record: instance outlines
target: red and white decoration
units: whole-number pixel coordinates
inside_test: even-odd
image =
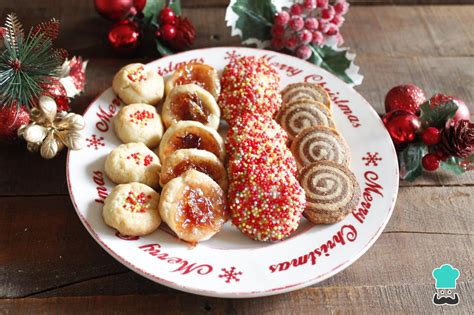
[[[67,174],[71,198],[79,216],[89,232],[104,249],[127,267],[152,280],[176,289],[202,295],[225,297],[253,297],[277,294],[294,290],[319,282],[332,276],[346,268],[368,250],[381,234],[391,215],[398,192],[398,168],[395,150],[390,137],[377,114],[367,102],[354,90],[331,74],[298,58],[274,52],[255,49],[222,47],[190,51],[157,60],[148,65],[161,74],[168,75],[183,63],[196,62],[207,63],[221,70],[232,56],[245,55],[266,56],[278,70],[282,78],[282,87],[290,83],[305,81],[324,85],[332,95],[334,118],[340,131],[350,145],[353,157],[351,167],[358,179],[363,195],[361,202],[351,215],[336,224],[315,226],[303,219],[298,231],[284,242],[270,243],[255,242],[245,236],[229,223],[215,237],[192,248],[170,235],[163,226],[150,235],[131,240],[116,235],[116,231],[106,226],[102,218],[103,201],[114,185],[104,175],[103,169],[105,157],[112,149],[120,144],[111,127],[111,120],[121,105],[110,88],[89,106],[84,115],[87,124],[84,134],[91,146],[81,151],[70,151],[68,155]]]

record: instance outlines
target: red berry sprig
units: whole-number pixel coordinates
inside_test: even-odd
[[[289,9],[285,9],[279,12],[275,15],[271,33],[272,35],[272,40],[271,44],[274,49],[281,50],[286,49],[293,52],[296,56],[305,60],[311,57],[312,51],[309,45],[321,46],[331,37],[335,37],[338,44],[343,44],[343,39],[339,30],[344,21],[343,15],[347,13],[350,4],[345,0],[305,0],[301,2],[293,4]]]

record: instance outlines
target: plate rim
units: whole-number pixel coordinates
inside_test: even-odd
[[[247,298],[268,296],[286,293],[310,286],[325,280],[344,270],[356,261],[371,248],[375,241],[379,238],[392,216],[398,195],[399,189],[399,178],[398,159],[393,142],[390,142],[390,148],[394,157],[395,165],[396,186],[390,204],[386,220],[382,223],[376,232],[357,254],[346,260],[325,273],[311,279],[281,287],[258,291],[228,292],[223,292],[208,290],[185,286],[159,277],[139,268],[130,261],[116,253],[102,240],[79,210],[72,190],[69,170],[70,156],[71,151],[68,149],[66,160],[66,173],[67,185],[70,198],[76,212],[83,225],[95,241],[110,255],[116,260],[127,268],[156,283],[181,291],[204,296],[222,298]],[[208,50],[223,50],[227,49],[244,50],[251,50],[261,52],[266,52],[283,56],[286,58],[301,60],[293,56],[274,51],[250,47],[228,46],[220,46],[218,47],[209,47],[189,50],[158,58],[146,63],[147,65],[161,59],[170,58],[174,56],[194,52],[202,52]],[[310,65],[317,68],[328,75],[332,78],[340,81],[358,95],[366,106],[377,118],[377,122],[381,124],[384,131],[389,136],[383,125],[383,123],[378,114],[369,102],[357,91],[352,86],[326,70],[309,62],[305,61]],[[84,110],[82,115],[85,115],[96,101],[111,89],[110,86],[95,97]]]

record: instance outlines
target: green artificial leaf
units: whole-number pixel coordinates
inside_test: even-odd
[[[450,100],[437,106],[432,106],[430,101],[427,101],[420,106],[421,111],[420,120],[423,128],[430,127],[435,127],[439,129],[443,128],[445,125],[447,120],[453,117],[457,111],[458,107],[454,101]]]
[[[160,11],[165,7],[166,1],[164,0],[147,0],[145,6],[143,10],[143,18],[141,21],[145,26],[149,26],[149,25],[157,22],[157,15],[158,17]]]
[[[256,38],[262,41],[269,40],[271,39],[271,29],[276,9],[271,0],[237,0],[232,7],[232,9],[239,17],[236,22],[236,27],[242,31],[242,40],[244,41],[250,38]]]
[[[168,7],[172,9],[174,13],[178,16],[181,16],[181,5],[180,0],[175,0],[170,2],[168,6]]]
[[[345,72],[351,65],[351,61],[346,56],[347,49],[345,49],[338,51],[335,50],[329,46],[325,46],[319,47],[312,45],[308,46],[311,48],[313,53],[308,61],[319,66],[324,69],[332,73],[344,81],[348,83],[354,83],[352,80]]]
[[[398,153],[398,158],[400,174],[400,178],[404,180],[411,181],[415,180],[419,176],[423,174],[422,160],[423,156],[428,152],[427,146],[423,143],[411,143],[403,150]]]
[[[155,38],[155,42],[158,53],[159,52],[161,56],[165,56],[173,54],[174,52],[166,46],[157,38]]]
[[[452,156],[445,161],[442,161],[441,163],[441,167],[446,170],[450,171],[457,175],[463,174],[465,171],[465,170],[461,165],[462,159],[457,157]]]

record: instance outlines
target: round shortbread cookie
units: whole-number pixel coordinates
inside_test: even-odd
[[[107,197],[103,209],[103,217],[106,224],[111,227],[116,229],[122,234],[128,236],[140,236],[149,234],[156,230],[161,223],[161,218],[159,214],[158,207],[160,195],[150,187],[140,183],[125,184],[117,185]]]
[[[161,164],[159,159],[154,152],[149,149],[142,143],[129,143],[127,144],[123,144],[117,147],[110,152],[105,162],[105,173],[115,184],[122,184],[134,182],[139,182],[147,185],[153,188],[159,187],[159,176],[161,168]]]
[[[112,86],[114,91],[125,104],[142,103],[157,105],[163,97],[164,93],[164,80],[157,72],[140,63],[133,63],[125,66],[119,70],[113,79]]]
[[[159,145],[163,132],[163,125],[159,114],[154,106],[146,104],[130,104],[130,105],[122,107],[114,119],[114,129],[116,134],[123,143],[141,142],[150,148],[154,148]]]

